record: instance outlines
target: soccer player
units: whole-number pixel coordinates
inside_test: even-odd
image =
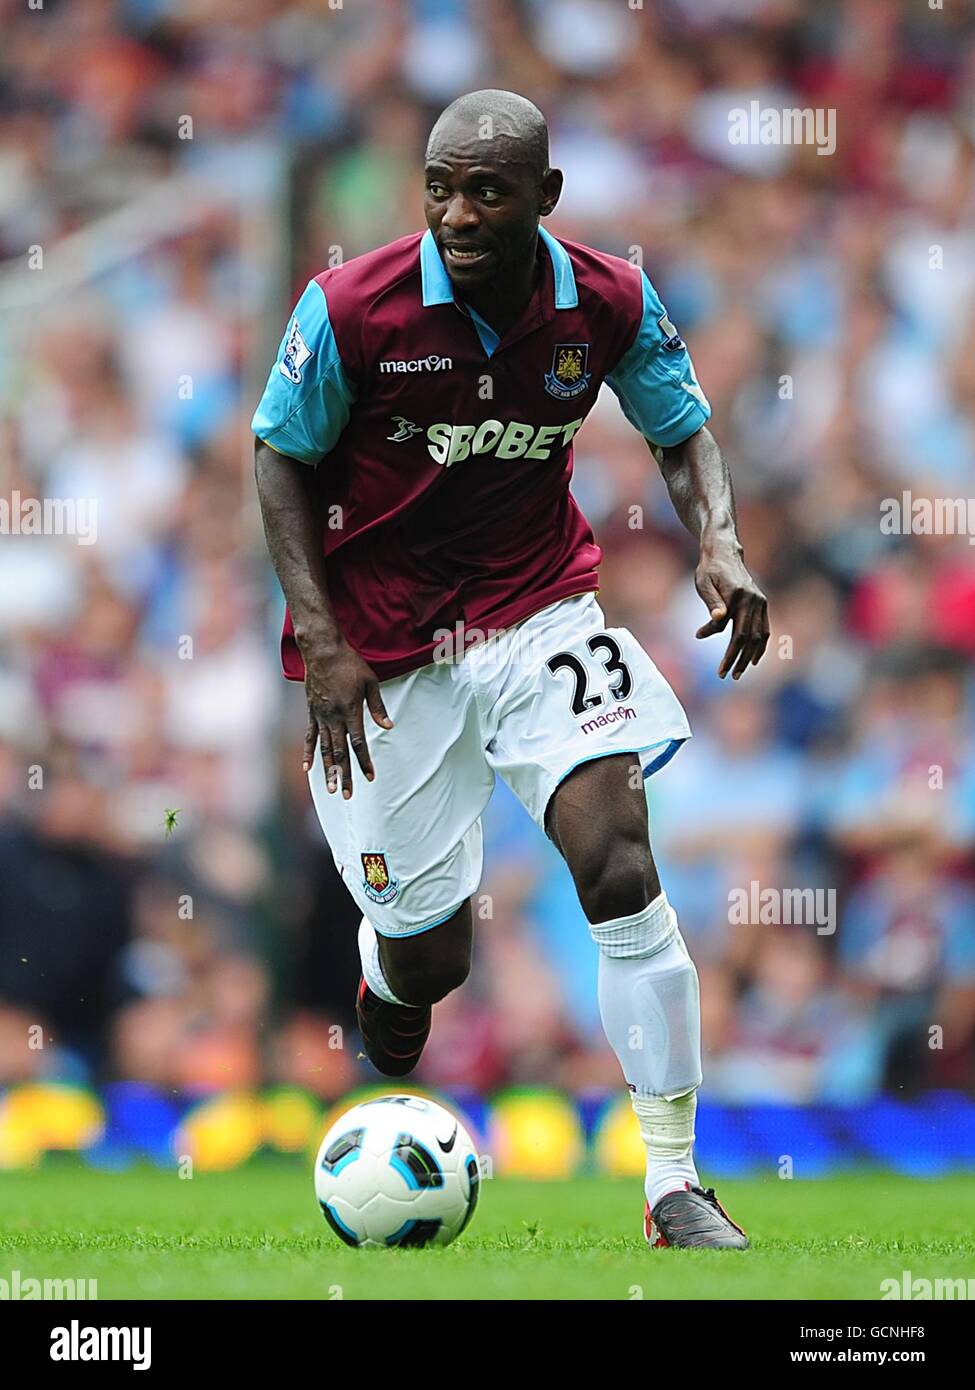
[[[286,677],[304,681],[309,714],[303,757],[317,814],[345,883],[362,909],[357,1015],[366,1052],[380,1072],[399,1077],[415,1067],[430,1029],[432,1005],[466,980],[472,955],[472,894],[482,871],[481,816],[500,773],[567,862],[599,953],[599,1006],[605,1032],[620,1061],[647,1152],[645,1233],[650,1244],[743,1248],[748,1240],[699,1181],[693,1155],[696,1092],[702,1080],[698,980],[652,858],[643,780],[669,761],[691,732],[675,693],[628,630],[608,627],[596,598],[600,550],[571,493],[572,442],[605,380],[655,455],[679,517],[701,545],[695,585],[709,612],[698,638],[732,628],[718,674],[738,677],[766,651],[767,602],[743,564],[729,474],[706,423],[711,411],[684,344],[645,274],[627,261],[552,237],[538,222],[558,204],[563,175],[549,166],[547,124],[531,101],[489,89],[459,98],[437,120],[427,145],[424,202],[427,228],[314,277],[298,301],[255,416],[256,474],[268,546],[288,607],[281,650]]]

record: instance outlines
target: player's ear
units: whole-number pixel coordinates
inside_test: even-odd
[[[563,175],[561,170],[551,168],[546,170],[542,177],[541,184],[540,215],[547,216],[553,211],[558,202],[563,187]]]

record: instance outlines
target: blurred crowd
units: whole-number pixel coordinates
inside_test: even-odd
[[[694,556],[644,446],[605,391],[576,442],[575,491],[604,549],[601,601],[610,621],[635,631],[682,697],[696,736],[649,788],[651,833],[662,878],[702,977],[707,1091],[728,1100],[855,1100],[879,1091],[975,1085],[975,553],[967,536],[892,534],[880,524],[883,499],[968,497],[975,463],[975,25],[972,8],[866,0],[408,0],[85,0],[85,4],[0,0],[0,289],[57,271],[59,248],[161,182],[188,173],[278,218],[286,277],[277,295],[262,253],[224,202],[119,256],[105,221],[106,258],[37,313],[0,314],[0,498],[96,498],[98,536],[0,534],[0,1084],[31,1077],[140,1078],[170,1089],[294,1082],[329,1097],[368,1077],[353,1036],[357,914],[337,878],[300,774],[303,692],[280,679],[275,649],[282,602],[266,560],[252,493],[248,423],[294,296],[337,247],[346,258],[421,226],[419,161],[429,124],[453,95],[487,84],[525,92],[545,110],[567,189],[550,230],[642,262],[689,345],[735,480],[747,561],[770,595],[774,637],[764,664],[736,685],[716,679],[722,640],[694,641],[704,613],[693,587]],[[492,1088],[508,1081],[617,1088],[619,1071],[598,1027],[594,950],[565,868],[502,785],[486,816],[486,859],[473,978],[439,1007],[418,1080]],[[837,150],[728,142],[728,111],[760,105],[835,109]],[[732,916],[729,894],[818,889],[822,917],[792,925]]]

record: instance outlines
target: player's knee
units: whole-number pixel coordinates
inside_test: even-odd
[[[596,837],[583,856],[575,874],[577,889],[583,910],[591,923],[605,922],[638,913],[660,893],[660,886],[647,837],[620,832],[611,835]]]

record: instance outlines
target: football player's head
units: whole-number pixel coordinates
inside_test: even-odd
[[[461,291],[504,278],[506,268],[521,264],[534,257],[539,218],[553,211],[563,184],[561,171],[549,167],[548,130],[543,115],[533,103],[515,93],[490,89],[462,96],[448,106],[436,122],[428,140],[425,163],[425,215],[450,278]]]

